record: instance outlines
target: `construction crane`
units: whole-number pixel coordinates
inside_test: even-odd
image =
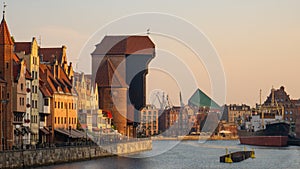
[[[157,100],[159,104],[159,108],[162,110],[166,109],[170,107],[170,103],[168,95],[166,95],[164,91],[156,89],[156,90],[151,93],[150,100],[150,104],[155,105],[156,105]]]

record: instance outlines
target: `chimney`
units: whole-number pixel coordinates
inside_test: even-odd
[[[59,65],[55,65],[56,73],[56,78],[60,79],[60,66]]]

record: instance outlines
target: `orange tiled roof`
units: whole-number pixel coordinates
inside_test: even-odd
[[[39,80],[39,88],[41,92],[43,95],[43,96],[47,97],[51,97],[52,96],[50,92],[45,85],[45,84],[46,83],[41,80]]]
[[[3,18],[0,25],[0,45],[13,45],[13,40],[12,42],[11,36],[9,32],[9,30],[7,24],[5,20],[5,18]]]
[[[116,55],[121,54],[119,55],[128,54],[153,54],[155,46],[154,44],[148,36],[105,36],[102,41],[98,44],[97,43],[96,48],[92,55]]]
[[[58,78],[52,73],[54,68],[54,66],[52,65],[40,64],[40,78],[45,84],[48,90],[51,95],[55,93],[56,92],[71,93],[72,91],[72,84],[68,77],[64,71],[59,65],[58,68],[58,72],[60,77]]]

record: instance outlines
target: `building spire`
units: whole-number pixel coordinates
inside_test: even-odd
[[[7,6],[5,2],[3,2],[3,19],[5,19],[5,10]]]

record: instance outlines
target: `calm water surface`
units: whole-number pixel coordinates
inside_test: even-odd
[[[293,146],[282,148],[274,148],[250,146],[245,146],[249,150],[254,148],[256,155],[256,159],[248,159],[240,163],[226,164],[219,162],[219,156],[225,154],[225,147],[232,151],[236,151],[243,150],[244,146],[239,144],[239,141],[208,141],[204,142],[194,141],[184,141],[180,142],[172,141],[153,141],[153,151],[145,152],[125,157],[111,157],[88,161],[71,163],[52,166],[42,167],[37,169],[184,169],[215,168],[224,168],[233,169],[231,168],[241,169],[245,168],[254,169],[266,168],[267,169],[272,168],[276,169],[281,168],[296,169],[300,168],[300,147]]]

